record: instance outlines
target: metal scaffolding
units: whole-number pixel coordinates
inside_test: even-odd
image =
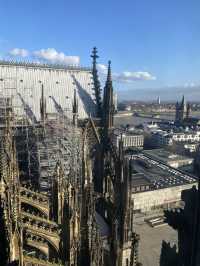
[[[18,93],[17,82],[15,79],[4,79],[6,78],[0,80],[0,101],[3,107],[0,111],[0,120],[3,128],[7,120],[5,116],[8,113],[3,109],[11,108],[13,113],[11,121],[16,143],[18,163],[19,163],[20,177],[22,184],[31,183],[36,188],[43,192],[47,192],[51,191],[52,180],[57,162],[61,163],[64,171],[64,175],[72,181],[77,176],[81,168],[80,151],[81,142],[80,138],[81,134],[80,129],[73,125],[72,120],[72,116],[67,113],[67,109],[58,108],[59,104],[55,102],[55,99],[52,99],[52,104],[57,106],[55,114],[56,115],[48,117],[48,113],[45,119],[38,121],[36,119],[33,112],[33,103],[31,98],[33,87],[23,89],[23,93]]]

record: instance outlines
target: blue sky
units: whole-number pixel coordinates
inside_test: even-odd
[[[155,90],[158,94],[160,89],[168,94],[163,97],[173,98],[174,87],[183,87],[191,98],[193,88],[200,85],[200,14],[200,0],[126,0],[122,1],[112,0],[91,1],[43,0],[12,0],[1,0],[0,11],[0,57],[9,58],[39,60],[44,59],[48,60],[53,50],[55,56],[53,59],[66,60],[65,56],[79,56],[81,65],[90,65],[90,51],[93,46],[97,46],[99,51],[100,71],[104,72],[104,64],[111,58],[115,82],[115,87],[119,92],[130,92],[131,97],[141,89],[140,96]],[[28,56],[18,57],[8,54],[15,48],[28,50]],[[195,90],[195,99],[197,94]],[[179,94],[175,94],[177,98]]]

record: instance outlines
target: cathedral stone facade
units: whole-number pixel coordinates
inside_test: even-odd
[[[97,51],[95,47],[92,54],[93,62],[92,70],[94,81],[95,103],[96,116],[91,114],[88,118],[80,119],[79,114],[79,100],[75,89],[73,97],[72,115],[68,117],[62,110],[62,105],[58,106],[57,118],[52,119],[47,115],[46,96],[42,90],[40,98],[40,120],[26,119],[18,120],[12,100],[7,97],[2,111],[4,120],[1,129],[0,150],[0,223],[1,227],[0,240],[0,254],[4,261],[4,265],[37,266],[53,265],[84,266],[137,266],[141,265],[138,261],[138,251],[139,237],[133,229],[133,200],[131,196],[131,165],[124,155],[123,140],[120,140],[118,149],[113,145],[112,138],[114,108],[113,99],[113,90],[111,72],[111,65],[109,61],[107,79],[104,89],[103,101],[101,97],[101,91],[96,68]]]

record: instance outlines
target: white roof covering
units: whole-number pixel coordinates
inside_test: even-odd
[[[78,113],[80,119],[88,117],[90,113],[94,117],[96,109],[96,105],[94,100],[93,81],[93,77],[90,68],[77,67],[73,66],[70,67],[54,65],[47,65],[28,63],[23,63],[0,61],[0,97],[13,97],[13,103],[16,107],[17,112],[21,112],[23,104],[19,94],[22,96],[24,102],[33,112],[38,121],[40,118],[40,108],[41,84],[44,84],[44,95],[46,99],[47,107],[47,113],[52,114],[57,112],[57,107],[60,105],[61,109],[71,114],[73,98],[75,89],[77,90],[78,106]]]

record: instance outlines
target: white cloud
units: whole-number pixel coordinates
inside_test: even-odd
[[[29,55],[29,51],[25,49],[15,48],[10,51],[9,52],[10,55],[13,56],[27,57]]]
[[[114,81],[116,81],[124,83],[130,83],[136,81],[141,81],[156,80],[156,77],[149,73],[150,72],[139,71],[135,72],[126,71],[119,73],[113,73],[112,76]],[[106,75],[107,71],[107,66],[103,64],[98,64],[97,66],[100,74],[105,75]]]
[[[196,86],[196,84],[192,82],[188,82],[190,83],[185,83],[184,86],[186,88],[192,88]]]
[[[36,51],[33,52],[33,55],[38,59],[42,59],[52,63],[56,63],[70,65],[79,65],[80,61],[80,58],[77,56],[68,56],[66,55],[62,52],[58,52],[53,48],[46,48],[48,49],[43,49]]]
[[[53,48],[41,49],[40,50],[31,52],[25,49],[17,48],[15,48],[10,51],[9,50],[9,55],[13,56],[26,57],[31,56],[35,58],[37,62],[41,62],[41,60],[46,61],[51,63],[55,63],[69,65],[79,65],[80,61],[80,58],[77,56],[68,56],[61,52],[55,51],[57,50]]]
[[[103,64],[97,64],[97,67],[100,74],[104,74],[104,76],[107,72],[107,66]]]
[[[122,82],[128,82],[139,81],[143,81],[156,80],[156,77],[151,74],[148,72],[139,71],[137,72],[130,72],[127,71],[117,74],[114,75],[114,79],[117,81]]]

